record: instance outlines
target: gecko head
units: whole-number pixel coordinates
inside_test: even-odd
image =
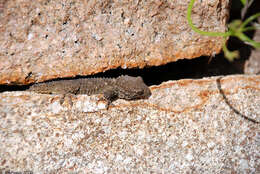
[[[118,97],[124,99],[128,100],[141,99],[146,99],[150,97],[151,93],[151,92],[148,86],[144,83],[142,78],[140,77],[133,77],[125,75],[126,76],[121,76],[116,79],[116,83],[118,92]]]

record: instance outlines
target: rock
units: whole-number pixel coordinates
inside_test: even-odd
[[[133,1],[111,1],[107,0],[97,1],[77,1],[73,0],[61,1],[56,0],[50,1],[43,0],[33,1],[25,0],[21,1],[15,0],[0,1],[0,77],[0,84],[26,84],[44,81],[56,78],[69,77],[73,77],[77,75],[89,75],[120,67],[123,68],[142,68],[146,66],[156,66],[186,58],[189,59],[198,57],[202,55],[214,55],[220,52],[223,40],[219,37],[212,37],[202,36],[192,31],[187,23],[186,16],[186,12],[189,0],[167,1],[158,0],[146,1],[135,0]],[[202,1],[197,1],[194,6],[192,16],[194,24],[203,30],[224,32],[228,15],[228,0],[204,0]]]
[[[45,95],[21,91],[17,92],[5,92],[0,94],[0,165],[0,171],[21,172],[30,171],[36,173],[157,173],[242,173],[258,173],[260,168],[259,160],[260,144],[260,128],[259,123],[255,123],[244,118],[245,116],[260,122],[260,75],[232,75],[234,76],[206,78],[198,80],[183,80],[166,82],[158,86],[151,86],[152,96],[147,100],[130,101],[116,100],[108,110],[97,107],[100,96],[91,96],[79,95],[71,98],[71,104],[67,100],[61,105],[59,101],[62,97],[58,95]]]
[[[244,68],[244,73],[247,74],[260,74],[260,49],[252,49],[251,52],[251,56],[250,54],[249,60],[246,61]],[[256,30],[253,40],[257,42],[260,42],[260,30]],[[258,20],[260,23],[260,18]]]
[[[253,50],[251,55],[250,56],[249,60],[246,61],[244,69],[245,74],[260,74],[260,50]]]

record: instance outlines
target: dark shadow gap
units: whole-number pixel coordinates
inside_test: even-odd
[[[30,85],[0,85],[0,94],[1,92],[12,91],[23,91],[29,88]]]
[[[170,80],[191,79],[198,79],[206,77],[225,75],[238,74],[243,74],[243,65],[240,66],[240,62],[238,67],[234,62],[230,62],[226,59],[225,59],[222,54],[218,55],[209,62],[209,57],[202,57],[189,60],[187,59],[179,60],[176,62],[169,63],[165,65],[154,67],[149,67],[142,69],[122,69],[120,68],[112,70],[107,71],[104,73],[99,73],[93,77],[116,77],[122,75],[139,76],[143,77],[145,83],[149,86],[154,85],[158,85],[162,83]]]
[[[120,68],[112,70],[109,70],[103,73],[99,73],[95,75],[87,76],[78,76],[74,78],[64,78],[49,80],[50,81],[54,81],[66,79],[92,78],[99,77],[115,78],[121,75],[140,76],[143,78],[145,83],[149,86],[154,85],[158,85],[162,83],[170,80],[189,79],[199,79],[205,77],[217,76],[222,75],[238,74],[242,74],[243,70],[242,66],[236,66],[236,64],[230,62],[225,59],[221,53],[215,57],[209,62],[209,57],[202,57],[189,60],[187,59],[180,60],[176,62],[169,63],[165,65],[154,67],[147,67],[143,69],[122,69]],[[31,85],[18,86],[20,85],[0,85],[0,92],[9,91],[19,91],[26,90]]]

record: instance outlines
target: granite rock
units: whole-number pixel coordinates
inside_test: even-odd
[[[106,110],[99,95],[93,96],[78,95],[67,99],[60,105],[61,95],[46,95],[23,91],[15,92],[5,92],[0,94],[0,171],[21,172],[29,171],[37,173],[167,173],[260,173],[260,125],[247,120],[243,116],[260,121],[260,75],[234,75],[232,76],[207,78],[196,80],[190,79],[166,82],[158,86],[151,86],[152,96],[147,100],[129,101],[117,100]]]
[[[246,62],[244,66],[244,73],[247,74],[260,74],[260,50],[259,48],[257,49],[251,49],[251,53],[248,60]],[[255,34],[254,35],[253,40],[260,43],[260,30],[256,30]],[[260,18],[258,18],[259,24],[260,22]]]
[[[222,43],[222,39],[218,37],[212,37],[202,36],[192,31],[187,23],[186,16],[186,12],[189,0],[153,0],[149,1],[139,0],[127,1],[129,0],[117,1],[104,0],[100,1],[93,0],[89,1],[63,0],[64,1],[55,0],[39,0],[35,1],[25,0],[1,0],[0,5],[0,84],[26,84],[44,81],[51,79],[66,77],[73,77],[79,75],[89,75],[120,67],[123,68],[142,68],[146,66],[156,66],[186,58],[189,59],[198,57],[204,55],[214,55],[220,52]],[[226,22],[228,18],[229,10],[228,8],[229,0],[204,0],[195,2],[192,14],[193,23],[203,30],[224,32],[226,28]]]

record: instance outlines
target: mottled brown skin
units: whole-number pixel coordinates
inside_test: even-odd
[[[111,102],[119,98],[127,100],[144,99],[149,98],[151,92],[147,85],[143,81],[141,77],[132,77],[127,75],[125,76],[121,76],[117,78],[94,78],[78,79],[66,80],[54,81],[42,83],[35,84],[31,86],[28,90],[44,94],[64,94],[62,95],[71,94],[75,94],[73,95],[82,94],[92,95],[97,94],[103,94],[106,99]]]

